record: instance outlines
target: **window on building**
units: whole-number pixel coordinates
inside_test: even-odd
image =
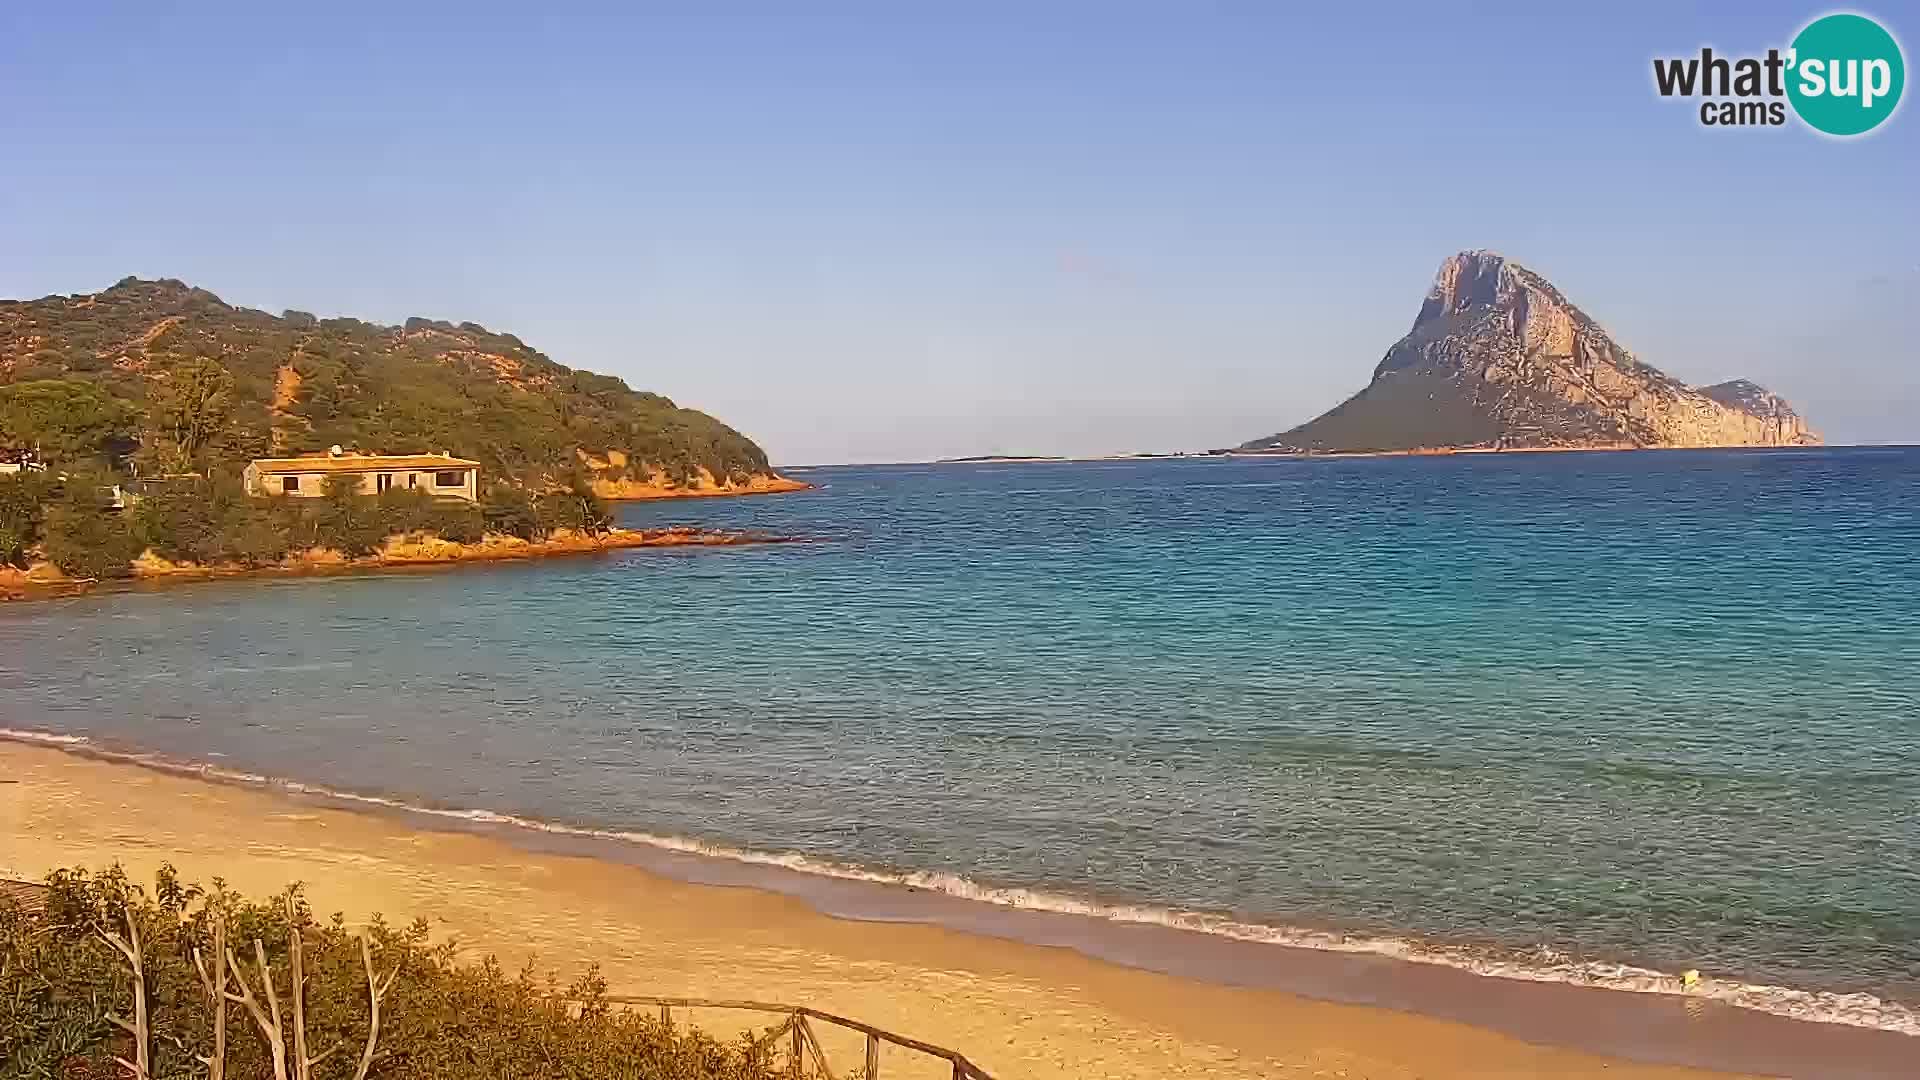
[[[281,484],[283,493],[291,493],[300,491],[300,477],[296,475],[288,475],[281,478]]]
[[[393,474],[381,473],[376,475],[376,493],[384,493],[392,488]]]
[[[457,487],[464,486],[464,474],[459,471],[448,470],[436,472],[434,482],[437,487]]]

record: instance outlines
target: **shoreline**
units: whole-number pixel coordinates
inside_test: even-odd
[[[393,536],[374,554],[352,559],[330,549],[311,549],[293,554],[277,563],[255,567],[173,563],[146,552],[131,564],[132,574],[126,578],[74,580],[44,562],[24,571],[0,565],[0,602],[22,602],[69,597],[128,587],[195,581],[269,579],[439,567],[588,555],[641,548],[678,547],[722,547],[803,542],[800,537],[672,526],[654,529],[614,528],[596,536],[563,529],[538,542],[493,533],[474,543],[458,543],[423,534]]]
[[[669,881],[752,891],[800,905],[818,918],[864,926],[913,927],[1020,950],[1070,951],[1082,961],[1226,991],[1278,997],[1304,1007],[1364,1010],[1411,1022],[1455,1024],[1490,1038],[1510,1038],[1522,1045],[1573,1048],[1564,1052],[1770,1075],[1895,1076],[1918,1044],[1898,1032],[1793,1020],[1698,997],[1640,993],[1488,975],[1401,958],[1242,940],[1178,926],[1121,922],[1056,910],[1021,909],[912,886],[807,873],[776,856],[757,863],[724,858],[699,845],[660,846],[618,841],[624,835],[552,826],[487,812],[434,810],[380,797],[326,791],[309,786],[95,747],[75,738],[55,736],[32,742],[0,741],[0,764],[24,756],[90,762],[109,773],[160,776],[187,790],[208,789],[289,805],[311,807],[438,834],[477,837],[518,850],[624,867]],[[1441,1074],[1425,1069],[1419,1075],[1488,1075],[1483,1070]],[[629,987],[628,992],[668,992],[658,987]],[[1625,1075],[1616,1061],[1605,1075]]]
[[[812,490],[814,485],[784,476],[755,477],[744,484],[721,484],[690,487],[675,487],[630,481],[612,481],[597,478],[593,483],[594,491],[609,502],[631,502],[697,498],[738,497],[791,493]]]

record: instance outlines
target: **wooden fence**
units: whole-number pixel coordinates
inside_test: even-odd
[[[605,1000],[615,1004],[658,1007],[662,1023],[672,1024],[672,1009],[718,1009],[751,1011],[782,1016],[782,1020],[758,1040],[758,1047],[778,1048],[783,1037],[788,1040],[788,1075],[797,1079],[813,1077],[823,1080],[842,1080],[844,1075],[833,1071],[814,1032],[813,1020],[865,1036],[865,1067],[857,1074],[866,1080],[880,1080],[879,1050],[882,1044],[890,1044],[950,1063],[952,1080],[994,1080],[991,1076],[958,1052],[868,1025],[859,1021],[803,1006],[739,1000],[721,1000],[643,996],[609,996]]]

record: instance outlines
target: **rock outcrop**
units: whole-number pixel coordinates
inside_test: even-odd
[[[1367,387],[1326,414],[1296,428],[1242,445],[1241,450],[1284,452],[1362,452],[1466,449],[1701,447],[1815,445],[1822,440],[1783,399],[1744,379],[1695,389],[1640,361],[1539,274],[1491,252],[1471,250],[1445,260],[1409,333],[1385,354]]]

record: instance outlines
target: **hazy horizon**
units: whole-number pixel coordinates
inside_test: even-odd
[[[397,322],[416,315],[506,329],[565,364],[614,374],[732,423],[784,464],[904,461],[987,454],[1087,455],[1225,447],[1302,423],[1356,391],[1413,318],[1440,260],[1463,248],[1491,248],[1542,273],[1643,360],[1693,385],[1747,377],[1785,395],[1831,443],[1920,442],[1920,373],[1904,316],[1920,297],[1920,232],[1909,187],[1920,158],[1913,116],[1846,143],[1798,129],[1710,131],[1650,89],[1649,57],[1699,48],[1765,51],[1822,9],[1467,14],[1419,7],[1338,10],[1309,23],[1252,8],[1063,5],[1037,14],[1004,5],[914,12],[844,5],[830,14],[519,18],[474,8],[336,19],[248,11],[44,13],[0,15],[0,141],[10,149],[0,199],[0,297],[94,292],[127,275],[180,278],[237,305]],[[1912,20],[1871,9],[1900,34]]]

